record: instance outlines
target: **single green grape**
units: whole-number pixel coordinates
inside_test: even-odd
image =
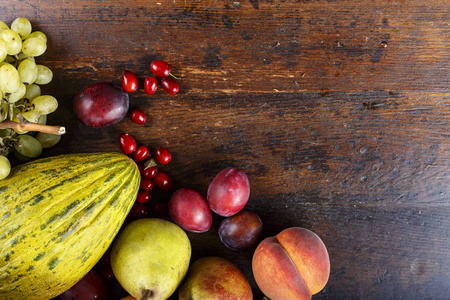
[[[26,92],[26,88],[25,84],[21,82],[18,87],[17,90],[7,96],[8,102],[11,103],[15,103],[22,99]]]
[[[6,58],[4,59],[4,63],[8,63],[14,65],[16,62],[15,56],[12,56],[8,54]]]
[[[32,84],[36,81],[38,74],[38,69],[36,64],[33,60],[29,59],[25,59],[20,62],[20,63],[17,69],[18,70],[21,81],[26,84]]]
[[[7,52],[7,43],[3,40],[0,39],[0,61],[3,61],[6,57],[8,53]]]
[[[20,35],[22,39],[26,39],[31,32],[32,30],[32,26],[29,20],[25,18],[18,18],[14,20],[11,25],[11,29],[15,31]]]
[[[39,31],[35,31],[31,33],[27,38],[37,37],[40,38],[47,43],[47,37],[43,32]]]
[[[0,180],[1,180],[7,177],[10,173],[11,169],[11,165],[7,157],[0,155]]]
[[[41,115],[45,115],[49,114],[53,112],[57,109],[58,105],[58,101],[52,96],[48,95],[44,95],[38,97],[34,99],[31,103],[34,108],[34,112],[35,112]]]
[[[37,123],[39,119],[40,115],[33,111],[22,111],[21,115],[27,120],[30,122]]]
[[[42,146],[39,142],[38,140],[31,136],[29,135],[23,134],[18,136],[17,140],[14,144],[14,147],[16,151],[20,154],[25,156],[34,158],[39,156],[42,152]]]
[[[31,158],[32,157],[25,156],[21,154],[16,151],[14,151],[14,154],[17,159],[23,162],[29,161]]]
[[[6,29],[10,29],[8,25],[1,21],[0,22],[0,32]]]
[[[18,72],[16,68],[12,65],[8,63],[3,63],[3,64],[0,68],[0,90],[4,93],[12,93],[16,91],[19,87],[21,80],[20,82],[20,77]]]
[[[60,135],[46,133],[40,132],[36,135],[36,138],[41,144],[43,148],[48,148],[52,147],[58,143],[60,141],[61,137]]]
[[[0,39],[4,40],[7,44],[7,53],[10,55],[16,55],[20,53],[22,49],[22,40],[19,34],[13,30],[11,29],[6,29],[0,32]]]
[[[38,37],[33,37],[25,40],[22,45],[22,51],[25,55],[34,57],[42,55],[45,52],[47,48],[47,44],[45,41]]]
[[[47,115],[40,115],[39,119],[38,119],[37,123],[42,125],[46,125],[47,121]]]
[[[35,58],[34,57],[25,55],[23,52],[20,52],[19,54],[15,56],[17,61],[19,61],[19,62],[26,59],[31,59],[29,60],[35,61]]]
[[[35,79],[36,84],[43,85],[50,83],[53,77],[53,74],[51,70],[47,67],[43,65],[37,65],[37,76],[36,81]]]
[[[25,98],[31,101],[37,97],[41,96],[41,90],[39,86],[35,84],[31,84],[26,86],[26,92],[24,96],[24,98]]]

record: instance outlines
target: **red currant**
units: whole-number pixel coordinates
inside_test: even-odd
[[[152,190],[154,186],[154,182],[151,180],[147,178],[143,177],[141,177],[140,188],[140,189],[144,191],[148,191]]]
[[[152,62],[150,68],[152,73],[159,77],[164,78],[168,77],[170,74],[171,69],[170,65],[166,62],[162,60],[156,60]]]
[[[146,122],[146,116],[144,112],[139,109],[133,109],[130,116],[131,119],[134,123],[142,125],[143,124]]]
[[[131,220],[135,220],[137,219],[146,217],[148,214],[147,206],[141,203],[135,203],[131,209],[128,215],[128,218]]]
[[[127,92],[134,92],[137,90],[138,86],[138,82],[136,77],[133,73],[129,71],[125,71],[122,76],[122,85],[123,89]]]
[[[140,191],[137,196],[137,199],[136,199],[138,203],[144,203],[148,202],[151,198],[151,196],[150,192],[146,191]]]
[[[139,146],[133,154],[133,158],[135,162],[141,162],[145,160],[148,156],[149,155],[149,151],[147,147],[143,146]]]
[[[155,178],[158,172],[158,168],[157,166],[153,166],[146,169],[143,169],[142,174],[141,172],[142,176],[143,176],[149,179],[151,179]]]
[[[148,95],[152,95],[156,92],[157,88],[158,81],[157,80],[155,77],[150,76],[146,78],[144,82],[144,90]]]
[[[136,150],[137,146],[136,142],[132,136],[127,133],[123,133],[119,136],[118,141],[119,145],[122,151],[127,154],[131,154],[132,153]]]
[[[163,147],[159,147],[155,152],[155,157],[158,162],[165,165],[166,164],[167,164],[171,161],[172,157],[170,151]]]
[[[179,86],[177,82],[173,79],[169,77],[165,78],[164,78],[161,80],[161,84],[163,88],[168,94],[173,95],[179,92]]]
[[[171,191],[173,186],[172,180],[170,178],[165,172],[159,171],[154,180],[155,185],[159,187],[161,190],[166,191]]]

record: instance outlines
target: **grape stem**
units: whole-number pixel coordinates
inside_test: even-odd
[[[11,129],[21,131],[35,131],[52,134],[58,135],[62,135],[66,133],[65,127],[59,126],[54,126],[46,125],[30,122],[24,118],[21,114],[16,114],[20,122],[19,123],[11,121],[6,120],[0,123],[0,129]]]

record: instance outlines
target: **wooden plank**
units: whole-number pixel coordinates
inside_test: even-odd
[[[40,2],[39,6],[15,0],[14,10],[9,9],[9,0],[0,4],[3,20],[11,21],[18,16],[28,16],[38,29],[45,31],[50,37],[50,48],[45,57],[47,64],[60,74],[59,81],[74,82],[71,93],[89,81],[118,78],[126,67],[142,76],[149,75],[149,63],[155,58],[163,58],[171,62],[176,73],[186,79],[185,92],[232,93],[252,91],[259,92],[300,92],[385,90],[394,92],[420,89],[425,86],[427,91],[447,90],[449,82],[449,37],[448,16],[450,11],[447,1],[438,0],[432,1],[327,1],[245,2],[201,1],[143,1],[134,3],[129,1],[83,1],[61,3],[57,7],[51,2]]]
[[[64,144],[48,150],[51,154],[61,151],[79,152],[87,148],[85,140],[100,144],[102,150],[119,151],[116,140],[121,131],[131,133],[139,143],[154,149],[162,145],[170,148],[174,154],[174,169],[170,171],[180,186],[196,182],[204,186],[207,180],[204,176],[211,176],[227,165],[239,166],[255,177],[253,183],[255,190],[267,194],[307,192],[315,194],[325,199],[329,197],[348,200],[390,202],[413,200],[417,202],[443,202],[442,196],[448,197],[448,179],[450,167],[449,152],[450,112],[446,93],[392,93],[379,91],[375,92],[314,94],[287,94],[259,95],[249,94],[234,96],[184,95],[179,97],[163,96],[159,97],[139,96],[133,97],[131,106],[141,108],[150,118],[147,126],[137,126],[126,116],[120,125],[101,132],[98,138],[99,130],[80,125],[67,107],[60,108],[59,118],[51,123],[65,123],[73,130],[63,137]],[[62,96],[61,102],[70,102],[71,98]],[[194,176],[185,176],[190,170]],[[359,199],[364,195],[368,200]]]

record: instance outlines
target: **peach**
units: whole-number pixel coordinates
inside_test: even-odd
[[[212,300],[220,300],[224,299],[233,300],[249,300],[253,299],[252,290],[249,283],[244,275],[238,267],[231,262],[223,258],[211,256],[198,259],[191,266],[185,279],[179,289],[179,300],[201,300],[205,299]]]
[[[313,295],[321,291],[325,286],[328,281],[330,273],[330,265],[329,256],[325,245],[318,235],[307,229],[299,227],[292,227],[281,231],[278,235],[264,239],[256,248],[253,256],[252,263],[253,275],[258,286],[264,294],[272,300],[287,299],[295,299],[302,300],[311,299]]]

